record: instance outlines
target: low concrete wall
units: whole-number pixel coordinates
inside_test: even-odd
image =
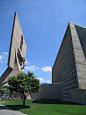
[[[27,99],[34,99],[32,100],[39,99],[43,99],[41,98],[46,99],[55,99],[62,100],[62,84],[56,83],[54,84],[41,84],[41,88],[42,90],[38,92],[34,93],[31,93],[30,96],[27,97]]]
[[[86,90],[71,90],[71,101],[74,102],[81,104],[85,104],[86,106]]]

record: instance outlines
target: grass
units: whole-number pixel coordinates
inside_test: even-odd
[[[24,108],[22,105],[22,100],[11,100],[7,99],[9,100],[0,100],[0,104],[6,105],[9,106],[9,107],[24,113],[30,115],[86,115],[86,105],[80,105],[73,103],[69,103],[63,102],[56,100],[34,100],[36,101],[30,100],[26,100],[26,105]]]

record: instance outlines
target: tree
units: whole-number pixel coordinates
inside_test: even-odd
[[[9,87],[10,86],[1,86],[0,89],[0,94],[4,94],[7,95],[5,94],[9,95],[10,94]]]
[[[17,92],[19,96],[20,96],[23,101],[23,106],[25,106],[25,100],[27,96],[31,93],[34,93],[39,91],[40,89],[40,83],[38,79],[37,80],[35,75],[34,77],[34,74],[32,72],[28,71],[28,74],[24,74],[26,73],[21,72],[18,74],[16,75],[18,76],[13,76],[9,78],[8,79],[8,85],[10,85],[9,88],[12,92],[13,91]]]

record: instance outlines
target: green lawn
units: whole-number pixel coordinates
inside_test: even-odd
[[[26,105],[24,109],[22,106],[22,100],[11,100],[7,99],[9,100],[0,100],[0,103],[6,105],[19,111],[25,113],[29,115],[86,115],[86,105],[79,105],[72,103],[67,103],[55,100],[35,100],[37,101],[30,100],[26,100]]]

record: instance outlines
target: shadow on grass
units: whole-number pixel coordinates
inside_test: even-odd
[[[40,100],[35,100],[31,103],[33,103],[46,104],[61,104],[74,105],[81,105],[76,103],[65,101],[55,100],[51,99],[53,100],[47,99],[42,99]]]
[[[22,105],[6,105],[7,107],[17,110],[28,108],[31,108],[31,106],[27,106],[23,107]]]

